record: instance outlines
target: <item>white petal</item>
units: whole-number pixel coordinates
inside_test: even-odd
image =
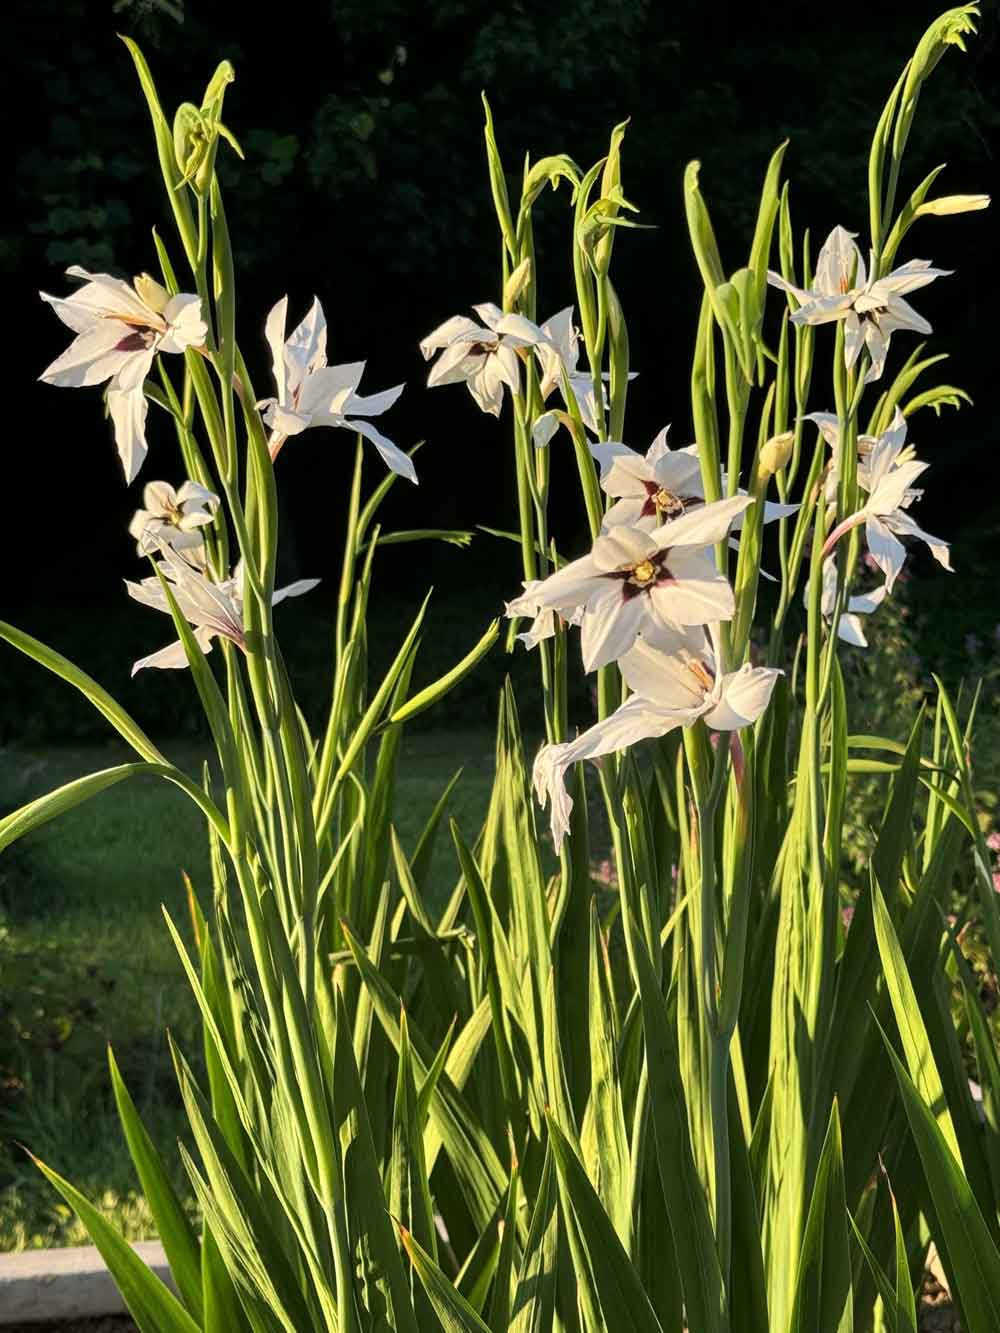
[[[352,394],[340,408],[341,412],[346,416],[362,415],[366,417],[380,415],[389,409],[398,399],[405,388],[405,384],[400,384],[392,388],[367,396]]]
[[[625,681],[634,692],[660,706],[675,709],[700,708],[705,699],[705,688],[687,664],[693,660],[700,661],[708,652],[708,645],[703,630],[699,626],[688,631],[663,631],[653,640],[643,635],[619,661],[619,668]]]
[[[622,582],[615,581],[601,597],[589,601],[581,622],[581,642],[584,670],[590,672],[607,665],[623,656],[633,646],[647,614],[644,595],[624,597]]]
[[[147,453],[147,444],[145,436],[145,424],[147,413],[147,403],[140,384],[138,389],[127,392],[110,388],[107,397],[109,411],[114,427],[115,442],[125,475],[126,484],[130,484],[138,473]]]
[[[591,554],[595,571],[610,573],[626,569],[655,555],[661,547],[654,539],[652,534],[633,527],[618,525],[595,540]]]
[[[923,541],[929,548],[935,559],[949,572],[954,572],[950,563],[950,544],[927,533],[905,512],[898,510],[885,521],[893,531]]]
[[[357,431],[373,443],[383,460],[391,471],[416,484],[418,480],[412,459],[381,433],[371,423],[361,420],[349,420],[344,423],[346,427]]]
[[[42,372],[40,380],[61,387],[87,387],[103,382],[117,373],[135,352],[120,350],[118,345],[128,333],[127,328],[116,321],[103,321],[76,338],[65,351]]]
[[[465,316],[456,315],[445,321],[422,340],[419,344],[419,348],[425,360],[429,360],[435,352],[450,345],[460,334],[476,333],[481,331],[474,321]]]
[[[265,325],[265,338],[271,351],[272,361],[272,371],[276,386],[278,404],[285,408],[296,385],[287,386],[287,371],[284,354],[284,333],[286,325],[288,299],[286,295],[278,301],[268,314]]]
[[[770,668],[755,668],[745,663],[738,671],[726,675],[722,678],[719,702],[705,716],[705,723],[715,730],[736,730],[748,725],[757,719],[767,707],[777,679],[783,672]]]
[[[703,506],[654,530],[652,536],[662,549],[684,546],[707,546],[722,540],[727,534],[734,518],[754,502],[752,496],[738,495]]]
[[[532,426],[532,438],[535,448],[543,448],[547,446],[558,431],[560,424],[559,414],[555,411],[547,411],[536,419]]]
[[[853,646],[867,648],[868,643],[863,630],[860,616],[850,612],[841,615],[839,619],[837,633],[841,640]]]
[[[716,568],[712,557],[699,552],[680,549],[670,555],[668,566],[672,578],[672,582],[658,584],[652,589],[650,596],[657,615],[665,624],[696,625],[732,619],[735,609],[733,593],[728,581]]]
[[[885,575],[887,592],[891,592],[895,581],[905,562],[905,548],[880,518],[874,515],[868,515],[866,523],[866,539],[869,551],[876,563]]]
[[[592,556],[588,554],[564,566],[544,580],[537,583],[534,592],[538,609],[544,608],[561,610],[574,609],[587,603],[589,598],[598,594],[608,584],[595,566]]]
[[[272,596],[272,605],[276,605],[287,598],[304,595],[320,584],[321,580],[313,578],[298,580],[280,589],[275,589]]]

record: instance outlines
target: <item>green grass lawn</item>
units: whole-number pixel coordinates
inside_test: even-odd
[[[121,784],[15,844],[0,859],[0,1251],[40,1245],[85,1243],[84,1231],[16,1145],[24,1144],[110,1210],[132,1239],[152,1233],[110,1099],[104,1051],[109,1041],[151,1133],[172,1163],[178,1157],[172,1143],[185,1128],[164,1035],[167,1027],[190,1054],[198,1054],[195,1008],[161,915],[161,903],[188,933],[183,869],[206,902],[209,896],[207,852],[201,817],[182,792],[161,781],[138,780]],[[464,770],[450,809],[473,839],[486,808],[493,772],[493,734],[487,729],[415,732],[404,741],[396,804],[396,827],[405,849],[411,849],[439,794],[458,767]],[[0,751],[0,812],[67,781],[129,758],[124,746],[108,745],[36,750],[13,748]],[[449,839],[441,837],[432,872],[443,894],[456,876]],[[203,751],[193,744],[166,745],[167,755],[193,774],[199,770]],[[176,1183],[188,1194],[179,1164]]]

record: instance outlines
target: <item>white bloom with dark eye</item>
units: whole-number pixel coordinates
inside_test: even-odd
[[[863,507],[842,521],[827,537],[823,555],[829,554],[843,535],[861,523],[865,524],[867,545],[872,558],[885,575],[887,593],[891,591],[904,563],[906,551],[899,537],[909,536],[925,542],[938,562],[950,572],[949,544],[923,531],[907,511],[923,492],[912,485],[930,465],[915,458],[913,447],[905,443],[907,426],[903,415],[897,406],[890,427],[878,438],[868,440],[867,452],[859,462],[857,481],[861,490],[869,494]]]
[[[532,770],[534,786],[540,805],[549,803],[552,834],[557,850],[568,830],[573,801],[565,788],[565,773],[572,764],[585,759],[595,760],[649,738],[662,737],[675,728],[690,726],[701,718],[712,730],[735,731],[754,722],[766,708],[780,670],[745,665],[733,672],[718,675],[716,652],[701,626],[682,631],[659,631],[641,639],[618,662],[623,676],[634,693],[612,714],[569,742],[541,747]]]
[[[404,384],[366,397],[357,393],[366,362],[327,366],[326,323],[321,304],[316,298],[306,316],[286,340],[287,296],[274,305],[266,320],[265,335],[271,351],[277,396],[257,403],[272,433],[269,445],[272,459],[276,457],[287,438],[312,427],[325,426],[353,431],[371,441],[390,470],[414,483],[418,482],[412,460],[365,418],[383,414],[399,399]]]
[[[143,490],[143,507],[135,512],[127,531],[137,540],[137,553],[143,556],[163,543],[177,550],[183,550],[189,553],[203,549],[204,539],[200,529],[212,523],[219,508],[219,497],[198,483],[188,480],[177,490],[170,484],[162,481],[148,483]]]
[[[886,598],[888,591],[887,585],[883,583],[869,593],[849,596],[846,609],[839,617],[837,628],[838,638],[854,646],[866,648],[868,643],[864,633],[861,617],[874,613]],[[821,614],[828,623],[835,613],[838,582],[836,560],[832,555],[823,562],[821,598]],[[804,600],[808,603],[808,589],[805,589]]]
[[[843,320],[845,363],[848,369],[854,366],[863,347],[868,348],[871,363],[864,382],[876,382],[882,375],[892,333],[901,328],[929,335],[931,325],[903,299],[905,295],[927,285],[939,276],[947,276],[951,271],[936,269],[927,260],[912,260],[880,278],[869,278],[864,261],[851,233],[839,226],[834,228],[821,249],[812,286],[807,289],[797,288],[774,271],[767,273],[770,284],[793,295],[800,305],[790,318],[797,324],[818,324]]]
[[[533,346],[545,337],[542,330],[535,324],[520,315],[504,312],[492,302],[472,307],[481,320],[480,324],[465,316],[453,316],[430,333],[418,344],[424,359],[429,360],[436,352],[440,353],[428,375],[428,387],[464,382],[481,410],[499,417],[503,399],[504,386],[514,393],[520,393],[519,350]]]
[[[215,637],[222,636],[245,650],[246,640],[243,619],[243,597],[244,575],[242,561],[229,579],[215,582],[203,566],[161,542],[157,567],[169,586],[179,609],[192,627],[195,640],[203,652],[208,652]],[[160,579],[155,575],[136,583],[126,581],[127,591],[136,601],[170,615],[170,607]],[[147,667],[166,669],[185,668],[188,664],[183,645],[180,640],[134,663],[131,675]],[[288,597],[302,595],[318,585],[318,579],[304,579],[273,592],[272,605]]]
[[[181,353],[187,348],[203,346],[207,333],[198,296],[189,294],[171,295],[148,274],[137,277],[133,285],[105,274],[91,274],[77,265],[67,269],[67,276],[82,279],[83,285],[66,299],[39,293],[76,336],[70,347],[43,372],[39,379],[61,387],[85,387],[108,381],[107,401],[114,428],[115,441],[128,484],[136,477],[148,450],[145,432],[147,405],[142,388],[158,352]]]
[[[751,497],[739,496],[704,506],[650,532],[628,525],[618,525],[597,538],[590,553],[566,565],[531,590],[539,610],[582,610],[581,638],[585,670],[592,671],[615,660],[628,651],[640,633],[730,619],[734,613],[733,593],[726,577],[718,571],[712,552],[706,549],[726,536],[736,516],[753,502]]]
[[[603,524],[605,530],[620,524],[652,529],[706,504],[696,444],[672,451],[667,441],[668,427],[664,427],[656,436],[646,454],[642,455],[620,442],[590,444],[590,451],[601,467],[601,488],[616,501],[605,514]],[[765,502],[763,522],[770,522],[795,513],[799,506]],[[732,526],[738,530],[742,523],[742,514],[737,514]]]

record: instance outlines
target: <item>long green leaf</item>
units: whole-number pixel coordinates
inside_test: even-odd
[[[814,1333],[818,1330],[831,1333],[853,1333],[852,1271],[848,1234],[848,1215],[844,1184],[842,1149],[838,1108],[835,1102],[832,1108],[826,1137],[816,1173],[798,1266],[795,1297],[788,1333]]]
[[[32,1159],[50,1182],[63,1196],[80,1218],[114,1278],[124,1300],[141,1333],[200,1333],[198,1325],[173,1294],[136,1254],[128,1244],[74,1186],[37,1158]]]

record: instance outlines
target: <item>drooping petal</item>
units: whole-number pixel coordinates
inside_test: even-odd
[[[134,480],[140,469],[148,451],[145,433],[145,425],[148,405],[140,383],[139,387],[128,391],[110,388],[107,395],[108,408],[113,424],[116,447],[121,461],[127,485]]]
[[[950,562],[950,544],[929,534],[919,527],[909,514],[897,509],[892,515],[886,517],[885,522],[895,533],[911,537],[924,542],[929,548],[936,561],[948,572],[954,572]]]
[[[646,614],[643,596],[625,598],[622,593],[622,583],[615,581],[598,597],[589,600],[581,622],[581,645],[584,669],[588,673],[607,665],[623,656],[634,645]]]
[[[628,686],[638,695],[662,707],[674,709],[698,709],[704,704],[706,692],[703,681],[691,669],[691,662],[700,662],[709,655],[708,643],[701,625],[683,629],[669,630],[662,627],[657,635],[648,637],[644,634],[619,661],[619,669]]]
[[[894,583],[905,562],[905,548],[888,527],[877,515],[868,514],[866,522],[866,540],[869,551],[878,566],[885,575],[887,591],[891,593]]]
[[[183,669],[189,666],[183,643],[179,639],[158,651],[136,661],[131,670],[132,677],[145,668],[172,669]],[[211,647],[215,632],[204,628],[195,628],[193,636],[203,653],[207,653]]]
[[[356,419],[354,420],[345,420],[344,425],[349,429],[355,430],[373,443],[383,460],[392,472],[405,478],[415,484],[419,483],[412,459],[379,431],[369,422]]]

